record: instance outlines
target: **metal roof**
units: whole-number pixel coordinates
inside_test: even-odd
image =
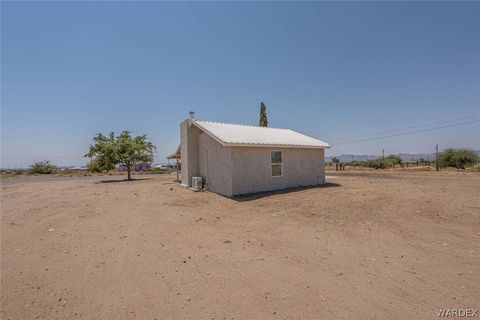
[[[175,152],[170,155],[167,156],[167,159],[180,159],[181,157],[181,146],[179,145],[176,150]]]
[[[225,146],[238,146],[261,147],[275,147],[298,148],[315,148],[322,149],[331,147],[328,143],[305,135],[289,129],[253,126],[236,124],[233,124],[196,120],[191,119],[191,123],[199,128],[221,144]]]

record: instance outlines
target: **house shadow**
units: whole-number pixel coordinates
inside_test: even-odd
[[[283,194],[290,194],[301,191],[313,189],[318,189],[331,188],[340,187],[343,185],[336,183],[328,182],[324,185],[289,188],[280,190],[273,191],[269,191],[254,193],[235,196],[230,198],[230,199],[234,200],[238,202],[243,202],[252,201],[272,196]]]
[[[110,183],[128,183],[142,181],[147,180],[151,180],[154,178],[134,178],[130,180],[126,179],[117,179],[103,180],[96,182],[97,184]]]

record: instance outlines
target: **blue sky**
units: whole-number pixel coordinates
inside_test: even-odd
[[[1,2],[1,167],[26,166],[35,160],[49,159],[60,165],[86,163],[82,157],[95,133],[128,129],[137,134],[146,133],[157,146],[156,162],[163,162],[165,156],[174,150],[179,141],[179,123],[193,109],[199,119],[252,124],[257,124],[260,100],[266,103],[270,126],[287,127],[332,143],[330,153],[380,154],[383,147],[387,154],[405,152],[432,152],[436,143],[443,147],[471,147],[480,150],[480,122],[476,123],[384,139],[335,146],[335,142],[352,140],[378,132],[407,127],[426,128],[480,118],[480,3],[470,2],[338,2],[245,2],[164,2]]]

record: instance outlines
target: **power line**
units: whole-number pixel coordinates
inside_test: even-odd
[[[467,120],[474,118],[477,118],[480,114],[480,113],[476,113],[471,115],[453,119],[448,120],[444,120],[431,122],[427,122],[421,123],[411,126],[404,127],[400,128],[378,131],[354,137],[353,139],[364,138],[365,138],[379,134],[396,132],[405,130],[418,128],[426,126],[438,125],[448,123]],[[339,141],[337,142],[342,143],[344,142],[342,141],[350,141],[351,139],[352,138],[347,138]],[[332,143],[336,144],[334,139]]]
[[[478,116],[477,114],[469,116],[449,120],[437,121],[426,123],[424,123],[408,127],[393,129],[392,129],[376,132],[368,135],[371,135],[385,133],[397,131],[401,131],[409,129],[412,129],[420,127],[427,125],[437,125],[441,124],[448,123],[465,120]]]
[[[455,124],[436,127],[412,131],[389,135],[377,137],[365,139],[359,139],[340,143],[334,144],[335,146],[363,142],[377,140],[389,138],[399,136],[412,134],[431,131],[446,128],[453,127],[470,124],[480,122],[480,118],[479,120],[473,120]]]

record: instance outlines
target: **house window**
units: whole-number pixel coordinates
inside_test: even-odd
[[[283,166],[282,151],[271,151],[271,173],[272,177],[279,177],[283,175]]]

